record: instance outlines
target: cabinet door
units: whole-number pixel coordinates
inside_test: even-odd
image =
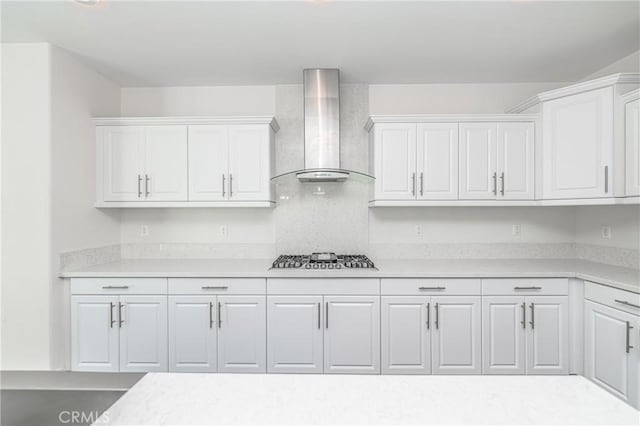
[[[269,130],[267,126],[261,125],[231,125],[229,129],[229,177],[228,188],[230,200],[259,200],[266,201],[271,200],[270,187],[270,161]]]
[[[228,126],[218,125],[195,125],[188,128],[189,195],[189,201],[220,201],[228,198],[227,186],[228,182]]]
[[[118,331],[117,314],[118,296],[71,296],[71,328],[72,351],[71,370],[76,371],[117,372],[119,368],[118,361]]]
[[[460,199],[469,200],[496,199],[497,193],[496,151],[497,145],[496,139],[497,127],[496,123],[460,123],[459,128],[459,141],[460,186],[459,193]]]
[[[410,374],[430,374],[431,370],[430,313],[429,297],[411,296],[384,296],[381,300],[382,373]]]
[[[589,301],[585,301],[585,373],[586,377],[632,405],[639,408],[638,379],[640,360],[640,346],[638,340],[638,329],[640,325],[640,319],[636,316]]]
[[[150,372],[167,371],[167,296],[120,296],[119,316],[120,322],[120,372]]]
[[[527,374],[568,374],[568,296],[532,296],[526,298],[529,330],[526,344]]]
[[[241,372],[251,373],[266,372],[266,303],[265,296],[218,296],[218,308],[219,312],[218,329],[218,372]]]
[[[534,200],[534,123],[499,123],[497,127],[497,136],[498,146],[497,151],[498,199]]]
[[[148,126],[144,129],[146,134],[145,157],[145,199],[149,201],[186,201],[188,192],[187,137],[187,126],[172,126],[164,125],[162,126]]]
[[[421,124],[417,126],[417,199],[446,200],[458,199],[458,123],[435,123],[433,124]]]
[[[549,101],[543,103],[543,172],[543,197],[548,199],[612,197],[612,189],[613,123],[613,89],[609,87]]]
[[[526,305],[523,297],[513,296],[483,296],[482,301],[482,334],[483,374],[525,374],[525,366]]]
[[[169,354],[169,371],[182,372],[215,372],[217,368],[216,358],[217,352],[217,326],[216,322],[217,314],[217,301],[215,296],[169,296],[168,300]]]
[[[481,297],[452,296],[431,297],[431,302],[434,309],[434,314],[432,334],[432,374],[481,374]]]
[[[374,132],[375,190],[375,198],[381,200],[404,200],[415,199],[416,195],[416,124],[376,124]]]
[[[144,126],[100,126],[98,130],[98,136],[102,143],[102,181],[104,201],[140,201],[144,199],[143,177],[144,173],[144,152],[145,138]]]
[[[380,296],[325,296],[324,365],[324,373],[380,373]]]
[[[267,301],[267,368],[268,372],[285,373],[322,373],[323,367],[322,296],[268,296]]]
[[[625,105],[625,133],[626,155],[626,196],[636,196],[640,195],[640,98],[630,102]]]

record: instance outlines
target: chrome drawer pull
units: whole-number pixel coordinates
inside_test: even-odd
[[[120,329],[124,323],[123,313],[122,309],[124,305],[120,302],[118,304],[119,326]]]
[[[319,301],[317,304],[317,328],[320,329],[321,329],[321,304]]]
[[[228,288],[228,286],[202,286],[201,289],[204,290],[227,290]]]
[[[209,307],[209,325],[210,329],[213,328],[213,322],[214,324],[213,317],[213,302],[210,302]]]
[[[630,331],[633,327],[631,326],[629,321],[626,321],[626,353],[629,353],[631,348],[632,350],[634,347],[630,345]]]
[[[630,302],[616,299],[614,299],[615,302],[632,307],[640,309],[640,305],[638,305],[631,303]]]
[[[523,329],[526,329],[526,304],[524,303],[521,304],[522,312],[522,319],[521,324]]]
[[[436,312],[435,323],[436,329],[439,329],[439,303],[436,303],[435,306],[435,314]]]
[[[221,317],[221,302],[218,302],[218,313],[217,311],[218,317],[218,328],[221,328],[221,322],[222,324]]]
[[[427,321],[426,319],[427,330],[431,329],[430,328],[430,303],[427,303],[426,307],[427,313]]]
[[[525,287],[518,286],[514,287],[514,290],[542,290],[542,287],[537,286],[533,286]]]
[[[114,325],[116,321],[115,321],[113,313],[114,313],[114,309],[115,305],[113,302],[110,302],[110,328],[113,328]]]
[[[530,304],[531,314],[531,319],[530,323],[532,331],[535,327],[535,316],[534,318],[535,310],[534,303],[532,303]]]
[[[418,289],[421,291],[434,291],[432,290],[438,291],[442,291],[446,290],[446,287],[443,287],[437,286],[435,287],[419,287]]]
[[[102,289],[127,289],[130,287],[125,285],[123,286],[118,286],[108,285],[106,286],[102,286]]]

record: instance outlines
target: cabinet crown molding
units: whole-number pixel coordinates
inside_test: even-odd
[[[516,114],[525,111],[539,103],[584,92],[618,84],[640,84],[640,73],[618,73],[596,79],[580,82],[560,88],[540,93],[531,97],[507,110],[506,113],[511,114]]]
[[[477,122],[534,122],[538,119],[538,115],[534,114],[414,114],[412,115],[371,115],[363,127],[369,132],[375,123],[434,123]]]
[[[188,125],[239,124],[269,124],[275,134],[280,128],[274,116],[266,116],[206,116],[184,117],[177,116],[173,117],[97,117],[93,118],[93,122],[97,126],[130,125]]]

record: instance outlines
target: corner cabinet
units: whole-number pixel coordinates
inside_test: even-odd
[[[635,90],[623,96],[624,111],[625,143],[626,174],[625,179],[626,184],[625,191],[625,196],[640,196],[640,90]]]
[[[96,207],[270,207],[273,203],[271,178],[274,171],[274,138],[278,127],[273,117],[218,117],[214,118],[110,118],[96,119],[97,153],[97,194]]]
[[[370,149],[372,153],[372,174],[376,178],[372,200],[375,205],[401,205],[408,206],[431,205],[453,205],[469,201],[530,201],[534,200],[534,135],[536,118],[513,115],[481,116],[477,115],[453,116],[371,116],[366,128],[370,131]]]

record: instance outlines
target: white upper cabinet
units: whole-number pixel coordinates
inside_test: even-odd
[[[187,183],[187,126],[148,126],[145,128],[146,140],[144,153],[145,172],[144,179],[145,199],[149,201],[186,201],[188,192]]]
[[[380,124],[375,126],[374,146],[375,176],[375,198],[383,200],[400,200],[415,199],[416,193],[416,124],[399,123],[397,124]]]
[[[272,117],[224,118],[168,118],[108,118],[96,119],[97,149],[97,207],[268,207],[272,205],[272,187],[271,178],[274,171],[274,136],[279,127]]]
[[[267,352],[268,372],[283,373],[323,373],[323,300],[322,296],[267,296]]]
[[[432,200],[456,200],[458,196],[458,123],[425,123],[417,125],[417,199]]]
[[[612,175],[614,138],[613,129],[613,110],[614,92],[612,87],[606,87],[544,102],[542,106],[543,133],[542,159],[543,195],[545,199],[596,198],[613,196]]]
[[[269,130],[267,126],[257,125],[233,125],[228,128],[229,146],[228,151],[229,159],[228,194],[230,200],[235,201],[257,200],[266,201],[271,200],[270,181],[272,170],[272,161],[269,140]]]
[[[534,200],[534,123],[528,123],[514,122],[512,123],[498,123],[497,128],[497,167],[498,185],[497,198],[508,200]]]
[[[145,145],[145,130],[143,126],[105,126],[97,128],[98,148],[98,170],[102,170],[102,175],[98,174],[98,183],[103,185],[104,201],[139,201],[143,200]]]
[[[221,201],[227,199],[228,157],[228,126],[220,125],[196,125],[189,126],[188,149],[189,173],[189,200],[198,201]]]
[[[460,152],[459,162],[460,166],[460,199],[469,200],[478,200],[495,199],[497,195],[497,172],[496,167],[497,155],[497,123],[461,123],[459,128],[460,134],[459,148]]]
[[[625,103],[625,134],[626,156],[626,180],[625,196],[640,196],[640,99],[636,99]]]

